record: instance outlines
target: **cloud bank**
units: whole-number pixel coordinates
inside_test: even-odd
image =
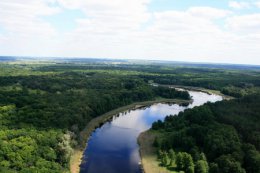
[[[239,12],[247,9],[260,7],[260,2],[251,3],[231,1],[227,3],[225,8],[221,8],[212,6],[193,6],[183,9],[162,10],[158,11],[149,8],[151,1],[147,0],[34,0],[0,0],[0,54],[5,55],[61,56],[86,57],[149,59],[156,59],[184,61],[207,62],[260,64],[260,10],[246,13]],[[48,19],[60,15],[65,15],[79,10],[83,15],[74,19],[75,23],[74,29],[64,32],[52,24]]]

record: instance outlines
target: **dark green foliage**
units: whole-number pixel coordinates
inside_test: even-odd
[[[156,87],[153,88],[153,89],[155,93],[159,96],[163,97],[164,98],[170,98],[168,99],[177,98],[190,99],[189,93],[186,91],[180,92],[173,88],[166,87],[160,86]]]
[[[153,144],[154,147],[161,148],[161,145],[160,142],[161,144],[160,140],[156,137]]]
[[[243,146],[244,156],[245,154],[244,161],[244,166],[248,173],[260,173],[260,153],[256,150],[254,146],[250,144],[246,144]]]
[[[229,155],[222,155],[222,156],[217,159],[216,160],[217,165],[218,163],[219,173],[235,173],[233,172],[240,173],[245,173],[245,170],[240,166],[242,165],[231,156]]]
[[[240,97],[246,95],[260,92],[259,88],[260,84],[260,75],[259,70],[251,70],[247,69],[239,70],[231,70],[227,68],[219,69],[201,68],[183,67],[185,68],[171,67],[169,66],[165,68],[163,67],[157,66],[158,69],[151,69],[147,68],[142,70],[143,71],[152,73],[150,75],[146,75],[142,74],[140,76],[148,81],[151,80],[156,83],[168,85],[180,85],[200,87],[219,90],[223,93],[229,95],[236,97]],[[152,72],[161,74],[153,74]]]
[[[164,123],[160,120],[156,121],[158,122],[153,123],[152,128],[154,130],[162,129],[164,127]]]
[[[165,84],[196,86],[220,90],[224,93],[238,97],[259,92],[260,80],[259,71],[246,69],[242,71],[234,69],[220,69],[200,67],[180,67],[169,65],[140,65],[97,63],[81,63],[25,64],[21,63],[13,64],[0,64],[0,172],[10,173],[15,172],[48,172],[53,173],[67,171],[69,158],[72,149],[77,143],[79,133],[91,119],[111,110],[134,102],[152,100],[158,97],[188,99],[189,94],[164,87],[152,87],[149,82]],[[259,96],[251,96],[237,101],[223,102],[213,105],[197,108],[193,111],[181,113],[179,117],[168,116],[164,122],[159,121],[153,125],[153,129],[167,133],[167,138],[158,139],[154,145],[167,151],[172,148],[191,153],[195,163],[202,160],[199,154],[204,147],[210,163],[210,171],[221,172],[215,157],[221,156],[222,151],[230,157],[233,165],[239,164],[249,172],[253,173],[259,170],[259,151],[260,145],[259,114],[260,110],[259,101]],[[194,172],[194,166],[185,167],[186,172]],[[213,141],[219,145],[212,148],[208,146],[213,145]],[[254,146],[254,148],[246,146],[244,141]],[[170,163],[169,152],[165,160]],[[205,139],[217,138],[210,142]],[[234,144],[236,146],[226,147]],[[212,150],[217,151],[216,155]],[[226,136],[221,137],[226,132]]]
[[[68,165],[71,154],[79,139],[79,133],[91,119],[111,110],[135,102],[150,100],[160,97],[189,99],[187,92],[182,92],[171,89],[165,88],[159,92],[141,78],[133,75],[126,75],[134,72],[112,70],[110,71],[98,71],[96,66],[91,67],[92,71],[79,65],[61,65],[56,69],[49,66],[33,65],[4,65],[0,64],[0,148],[0,172],[12,172],[12,170],[19,172],[62,172],[68,170]]]
[[[250,173],[259,173],[260,169],[259,141],[260,107],[260,95],[256,94],[243,97],[243,98],[234,100],[217,102],[218,103],[209,103],[203,106],[197,107],[193,109],[184,111],[177,116],[169,116],[165,118],[165,122],[155,122],[153,125],[153,130],[157,129],[161,137],[156,140],[161,140],[160,148],[167,150],[173,148],[177,150],[190,153],[195,161],[195,172],[226,173],[236,172],[241,173],[247,172]],[[177,154],[176,163],[179,169],[183,169],[184,162],[181,156]],[[199,154],[202,150],[205,154]]]
[[[241,149],[241,145],[239,137],[235,129],[231,126],[221,125],[219,125],[209,130],[207,134],[204,136],[206,136],[204,142],[204,149],[207,154],[209,159],[212,160],[213,160],[221,155],[231,153],[237,152]]]
[[[208,123],[212,123],[214,120],[214,116],[210,108],[206,106],[202,107],[195,107],[195,108],[191,110],[187,110],[184,117],[187,121],[188,119],[189,124],[193,125],[195,124],[200,125],[204,126],[202,125],[207,125]]]
[[[210,164],[209,169],[210,167],[209,172],[212,173],[219,173],[220,171],[219,172],[219,167],[217,163],[213,162],[211,163]]]

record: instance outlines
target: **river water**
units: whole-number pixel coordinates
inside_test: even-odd
[[[152,123],[158,120],[162,120],[168,115],[176,115],[180,112],[188,108],[193,108],[193,107],[202,105],[207,102],[214,102],[222,100],[222,97],[217,95],[210,95],[202,92],[192,91],[188,91],[191,96],[192,96],[193,102],[187,106],[180,106],[176,104],[168,105],[170,104],[155,104],[149,107],[134,110],[130,110],[113,117],[112,121],[106,123],[99,128],[94,131],[91,136],[88,142],[88,146],[84,152],[83,160],[80,171],[82,173],[141,173],[140,167],[139,163],[140,163],[139,147],[137,143],[137,138],[141,132],[143,132],[147,130],[151,127]]]

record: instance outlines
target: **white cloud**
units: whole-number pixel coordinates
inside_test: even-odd
[[[188,11],[191,15],[200,17],[205,18],[210,18],[214,19],[223,18],[231,14],[232,13],[231,11],[219,9],[211,7],[192,7],[188,9]]]
[[[51,7],[47,4],[52,2],[49,0],[42,0],[38,1],[30,0],[26,0],[21,3],[21,1],[17,0],[2,0],[0,3],[0,25],[5,28],[5,29],[8,33],[9,34],[14,35],[18,35],[26,37],[43,36],[49,36],[55,34],[55,30],[53,29],[49,23],[45,22],[39,18],[39,16],[43,16],[52,15],[57,13],[60,12],[60,8],[56,7]]]
[[[259,63],[260,45],[259,20],[260,22],[259,14],[244,15],[238,16],[233,12],[217,8],[207,7],[192,7],[181,11],[173,10],[157,12],[149,11],[148,8],[149,0],[59,0],[26,0],[22,2],[19,0],[0,0],[0,26],[4,28],[7,34],[0,36],[0,53],[3,54],[57,56],[104,57],[119,58],[136,58],[177,60],[194,61],[199,61],[249,63]],[[87,17],[75,19],[77,26],[72,32],[60,33],[49,23],[40,17],[59,13],[63,9],[81,10]]]
[[[234,1],[230,1],[229,3],[229,7],[236,9],[243,9],[250,8],[251,4],[247,2],[242,2]]]
[[[260,13],[255,13],[257,14],[251,14],[239,16],[235,16],[228,18],[226,24],[227,22],[227,27],[231,30],[237,32],[243,32],[245,34],[249,34],[260,33]]]
[[[256,7],[260,8],[260,1],[256,1],[258,2],[255,2]]]
[[[233,37],[222,31],[220,29],[214,22],[215,19],[223,17],[231,13],[228,11],[215,9],[213,8],[195,7],[182,12],[176,11],[157,12],[153,14],[153,20],[152,24],[148,25],[145,30],[140,30],[136,28],[127,27],[122,29],[117,24],[113,24],[114,29],[110,30],[111,27],[97,27],[107,23],[101,18],[97,18],[93,21],[90,19],[79,21],[80,24],[78,29],[69,35],[70,39],[66,43],[67,47],[65,50],[69,52],[76,49],[76,52],[85,52],[93,56],[97,54],[99,55],[95,57],[115,57],[120,58],[124,57],[129,58],[147,57],[153,59],[157,59],[161,57],[171,59],[182,58],[178,60],[188,60],[196,57],[196,61],[214,61],[219,54],[212,55],[212,52],[223,52],[223,51],[233,38]],[[207,11],[209,15],[204,15]],[[84,48],[79,46],[84,44]],[[97,50],[102,47],[101,51]],[[93,29],[89,29],[92,25]]]
[[[186,34],[190,33],[192,34],[196,33],[200,33],[211,32],[217,30],[217,27],[213,24],[211,20],[209,20],[206,16],[206,18],[194,16],[188,12],[170,11],[166,12],[163,12],[155,13],[155,16],[154,25],[149,28],[149,29],[154,31],[154,34],[158,33],[159,34],[169,34],[169,33],[178,35],[184,33],[182,34]]]
[[[232,62],[241,63],[245,62],[244,57],[251,56],[245,61],[248,63],[254,63],[257,56],[256,52],[260,47],[259,40],[256,40],[254,35],[248,36],[241,37],[241,35],[234,32],[235,28],[231,27],[232,16],[235,16],[230,11],[208,7],[193,7],[183,11],[177,11],[171,10],[149,14],[146,9],[139,11],[138,15],[145,16],[142,20],[134,15],[129,17],[134,20],[118,20],[116,15],[111,18],[104,18],[100,16],[88,19],[78,20],[79,28],[69,35],[66,43],[67,47],[65,50],[68,54],[74,50],[78,50],[79,54],[83,52],[90,56],[97,57],[132,58],[140,58],[159,59],[195,61],[226,62]],[[228,24],[230,30],[223,30],[215,21],[214,19],[229,18]],[[144,29],[140,30],[140,25],[149,19],[153,20]],[[126,18],[126,16],[122,15],[121,17]],[[112,18],[116,20],[107,20]]]

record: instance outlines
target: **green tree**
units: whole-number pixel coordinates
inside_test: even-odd
[[[184,170],[185,172],[188,173],[194,173],[194,165],[193,160],[191,155],[185,152],[183,154]]]
[[[260,153],[256,150],[254,146],[250,144],[247,144],[243,146],[245,154],[244,161],[244,165],[246,169],[247,172],[252,173],[259,173],[260,171]]]
[[[173,149],[170,149],[169,151],[169,155],[168,153],[170,161],[170,165],[171,165],[175,162],[176,156],[176,155]]]
[[[178,152],[176,156],[176,161],[177,169],[179,170],[183,170],[184,168],[184,164],[183,153],[182,152]]]
[[[218,164],[214,162],[212,163],[210,163],[209,170],[210,173],[220,173]]]
[[[168,167],[169,159],[168,154],[165,150],[162,154],[161,163],[161,165],[166,167],[167,165]]]
[[[197,173],[208,173],[209,169],[208,170],[208,165],[207,161],[201,160],[200,160],[196,162],[195,171]]]
[[[223,155],[217,159],[216,162],[217,162],[219,167],[219,171],[222,173],[243,173],[247,172],[241,167],[241,164],[229,155]]]
[[[191,155],[185,152],[179,152],[176,157],[176,164],[178,169],[181,170],[182,170],[188,173],[194,173],[194,165],[193,160]]]

